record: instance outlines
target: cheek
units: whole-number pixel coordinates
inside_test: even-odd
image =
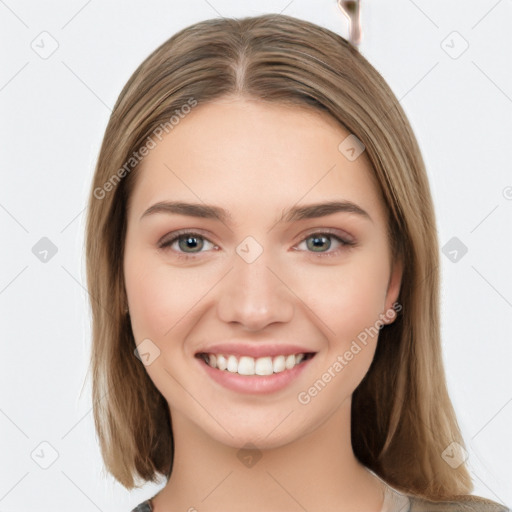
[[[319,269],[309,274],[311,278],[303,281],[303,292],[308,298],[307,305],[321,321],[316,320],[315,324],[321,328],[327,342],[325,356],[317,360],[314,372],[316,378],[310,388],[304,389],[298,397],[299,403],[308,405],[308,413],[321,415],[325,414],[325,408],[336,409],[344,400],[353,393],[369,369],[374,356],[379,332],[379,315],[383,312],[385,293],[388,277],[388,262],[384,259],[379,260],[369,252],[360,255],[345,266]]]
[[[199,305],[218,278],[219,270],[212,269],[207,275],[193,268],[186,269],[173,267],[164,263],[161,256],[155,253],[135,250],[127,251],[125,259],[125,279],[126,289],[129,300],[132,327],[136,341],[146,338],[150,338],[163,347],[167,346],[164,340],[185,326],[196,320],[195,313],[200,310]]]
[[[127,251],[124,269],[126,290],[129,300],[130,314],[135,340],[150,338],[156,342],[170,329],[180,316],[180,310],[185,302],[182,295],[187,293],[187,288],[180,285],[179,280],[174,279],[170,281],[163,268],[155,262],[155,258],[136,250]]]
[[[373,326],[379,318],[379,314],[384,311],[386,289],[389,276],[388,271],[388,261],[384,258],[379,259],[370,251],[365,251],[347,261],[346,265],[310,268],[308,272],[298,272],[299,277],[307,275],[307,279],[300,277],[298,287],[301,291],[300,296],[305,298],[304,303],[322,322],[326,337],[338,343],[343,343],[356,336],[367,327]]]

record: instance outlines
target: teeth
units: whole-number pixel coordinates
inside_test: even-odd
[[[216,367],[221,370],[226,370],[227,368],[227,362],[226,358],[222,355],[219,355],[215,358],[217,359],[216,363]],[[209,363],[214,369],[215,367],[215,361],[213,360],[211,354],[209,357]]]
[[[242,356],[244,357],[241,357],[238,363],[238,367],[237,369],[239,374],[244,375],[254,375],[255,371],[255,362],[253,358],[252,357],[248,357]],[[232,357],[236,360],[233,355]]]
[[[255,374],[264,376],[265,375],[273,375],[273,362],[271,357],[263,357],[257,359],[255,363]],[[248,358],[251,359],[253,358]]]
[[[274,357],[273,364],[273,369],[274,373],[278,373],[283,371],[286,369],[285,360],[285,356],[281,356]]]
[[[255,375],[266,376],[281,372],[287,369],[291,369],[304,360],[306,354],[302,353],[297,355],[292,354],[287,356],[280,355],[273,358],[269,356],[261,357],[256,359],[249,356],[242,356],[238,359],[233,355],[225,356],[221,354],[209,354],[205,355],[205,361],[213,368],[217,368],[220,370],[226,370],[232,373],[237,373],[244,376]]]
[[[236,373],[238,370],[238,362],[236,358],[236,357],[231,355],[231,356],[228,357],[227,366],[227,370],[231,372]]]

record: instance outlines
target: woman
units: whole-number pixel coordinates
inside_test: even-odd
[[[151,54],[133,74],[118,99],[104,137],[90,196],[86,243],[88,280],[93,316],[92,366],[95,422],[106,467],[125,488],[166,475],[166,487],[135,511],[206,510],[276,511],[507,510],[499,504],[472,495],[462,439],[446,387],[440,347],[438,247],[432,201],[420,150],[402,108],[380,75],[349,42],[324,28],[282,14],[249,18],[207,20],[180,31]]]

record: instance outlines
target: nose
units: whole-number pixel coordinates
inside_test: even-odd
[[[249,263],[235,253],[233,261],[233,269],[227,274],[219,290],[219,299],[217,303],[217,314],[220,320],[226,323],[234,323],[238,324],[248,331],[258,331],[273,323],[285,323],[291,320],[294,312],[293,295],[286,283],[286,276],[281,276],[279,270],[268,260],[265,251],[254,261]]]

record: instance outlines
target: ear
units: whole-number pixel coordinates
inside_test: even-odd
[[[393,304],[397,302],[401,287],[403,271],[403,263],[400,258],[393,263],[387,289],[385,301],[385,308],[384,315],[387,317],[386,324],[392,323],[396,318],[396,313],[392,316],[387,312],[395,311]],[[400,311],[401,307],[397,310]]]

